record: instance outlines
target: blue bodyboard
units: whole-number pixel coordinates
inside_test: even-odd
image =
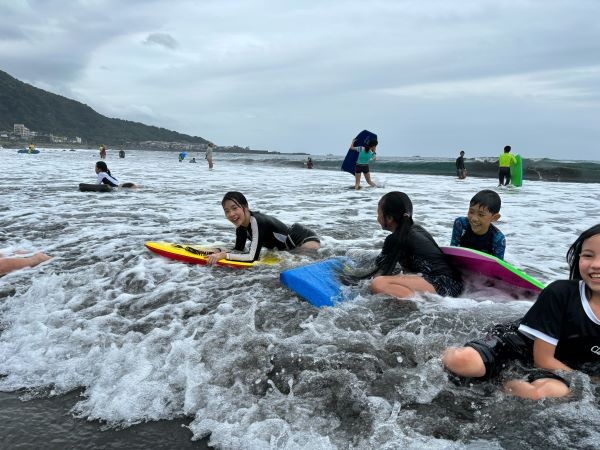
[[[353,176],[355,173],[355,168],[358,157],[358,152],[350,149],[347,154],[341,166],[341,170],[352,174]],[[364,146],[365,143],[373,139],[377,140],[377,135],[367,130],[363,130],[356,136],[354,146]]]
[[[284,271],[280,273],[280,281],[287,287],[298,295],[317,307],[326,306],[333,306],[335,302],[343,300],[341,293],[341,283],[336,273],[342,270],[344,264],[342,259],[337,258],[333,258],[319,262],[296,268]]]

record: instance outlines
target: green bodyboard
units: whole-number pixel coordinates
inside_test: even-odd
[[[510,166],[511,180],[512,184],[517,187],[521,187],[523,183],[523,164],[521,156],[518,154],[515,155],[516,163]]]

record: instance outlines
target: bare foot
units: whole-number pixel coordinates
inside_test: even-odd
[[[31,266],[34,266],[46,261],[52,258],[52,257],[42,252],[38,252],[31,257]]]

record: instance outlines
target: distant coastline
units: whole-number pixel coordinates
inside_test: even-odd
[[[132,145],[107,147],[108,152],[111,150],[116,151],[123,150],[127,152],[139,150],[152,151],[166,151],[179,152],[183,151],[194,152],[205,152],[205,147],[198,146],[187,143],[182,143],[170,142],[163,145],[144,145],[144,143],[140,143]],[[291,153],[268,150],[263,150],[244,148],[236,146],[230,147],[215,146],[214,153],[252,154],[277,155],[297,155],[308,156],[308,153],[298,152]],[[78,149],[97,150],[99,146],[94,148],[88,144],[64,143],[44,143],[35,146],[38,148],[67,149]],[[25,148],[29,145],[25,142],[20,142],[18,147],[15,142],[4,142],[0,141],[0,150],[17,150]]]

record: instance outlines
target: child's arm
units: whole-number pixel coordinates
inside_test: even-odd
[[[495,233],[494,239],[492,243],[492,255],[502,260],[504,259],[505,249],[506,245],[506,241],[504,236],[501,232]]]
[[[459,218],[455,219],[453,227],[451,241],[450,245],[453,246],[460,246],[460,239],[462,235],[464,232],[464,228],[462,223],[459,216]]]
[[[534,363],[536,367],[548,370],[557,370],[572,371],[574,370],[554,357],[556,346],[553,345],[541,339],[534,339],[533,353]]]

